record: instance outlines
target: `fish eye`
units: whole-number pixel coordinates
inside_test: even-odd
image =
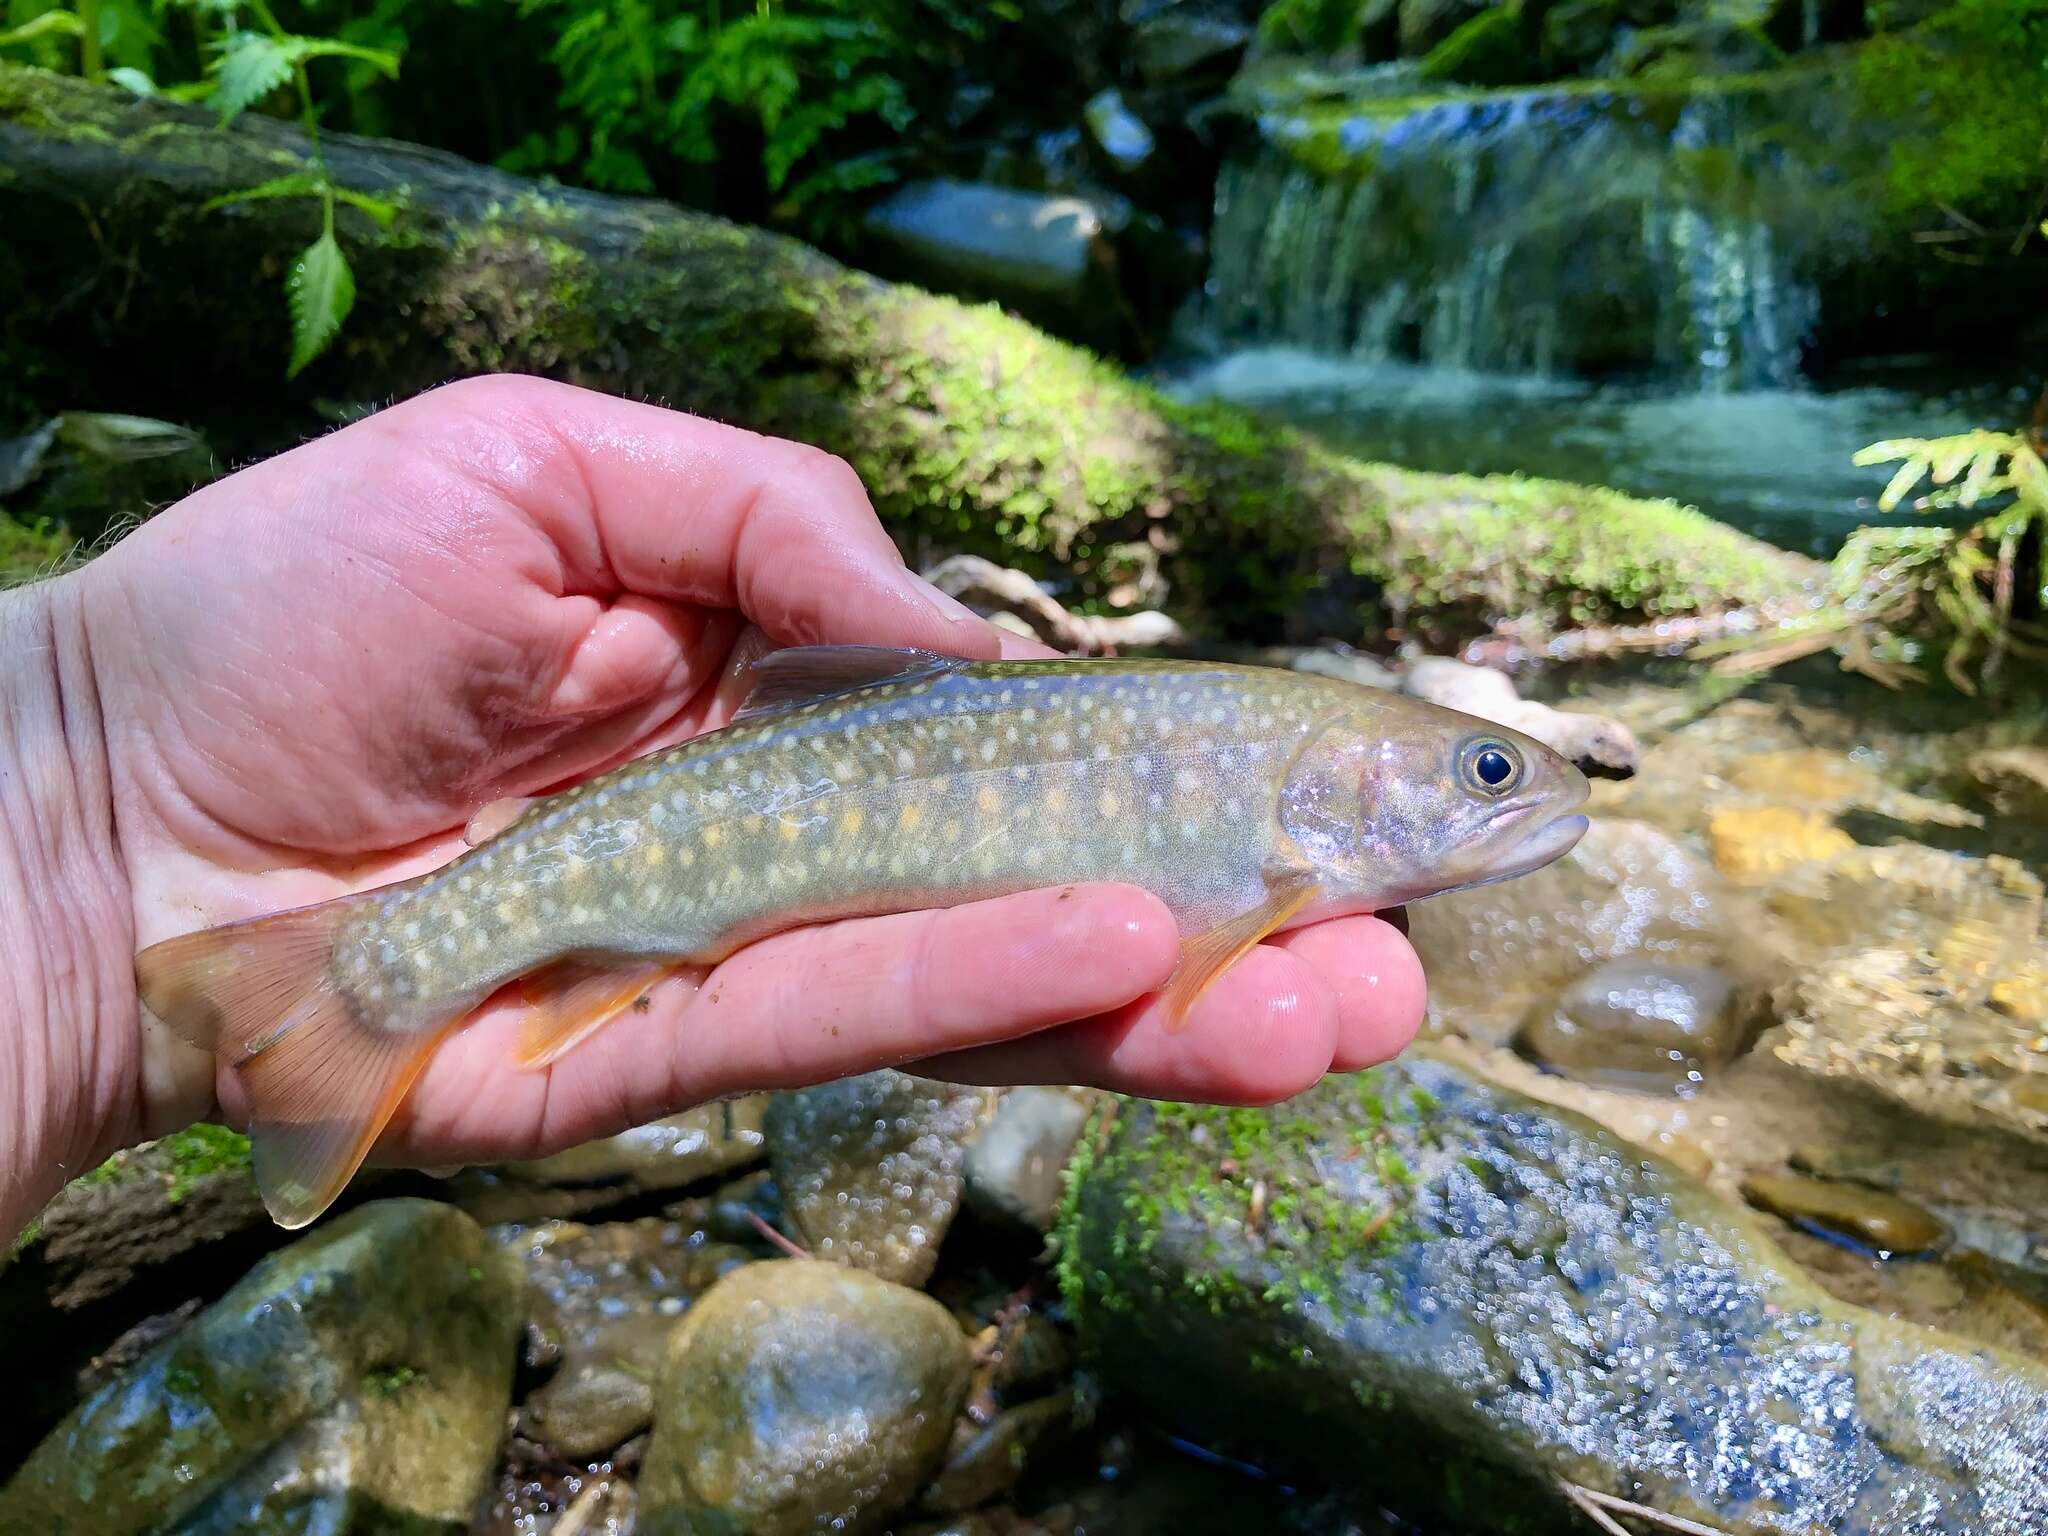
[[[1484,737],[1468,744],[1462,754],[1461,769],[1468,783],[1481,793],[1495,797],[1506,795],[1516,787],[1522,775],[1521,756],[1505,742]]]

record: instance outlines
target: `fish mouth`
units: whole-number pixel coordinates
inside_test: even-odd
[[[1482,877],[1464,884],[1458,889],[1474,889],[1518,878],[1542,868],[1568,853],[1591,827],[1587,816],[1577,813],[1555,816],[1532,829],[1506,852],[1503,860]]]

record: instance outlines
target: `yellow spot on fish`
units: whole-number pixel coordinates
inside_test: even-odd
[[[962,827],[960,822],[956,819],[947,821],[942,829],[944,837],[950,842],[957,842],[960,838]]]
[[[993,788],[985,787],[978,792],[976,803],[979,810],[984,814],[994,814],[1000,807],[1000,797]]]
[[[916,804],[905,804],[898,813],[898,828],[903,831],[914,830],[922,821],[922,808]]]
[[[784,818],[779,820],[779,836],[782,842],[792,842],[796,840],[802,828],[799,822]]]
[[[1048,811],[1056,814],[1064,810],[1067,804],[1067,795],[1065,790],[1055,785],[1047,790],[1044,797],[1044,802]]]
[[[845,811],[840,820],[839,827],[840,834],[844,837],[851,837],[859,832],[864,820],[864,811],[857,805]]]
[[[646,863],[651,867],[660,866],[666,859],[666,848],[661,843],[650,843],[644,851],[643,856]]]
[[[705,827],[702,833],[702,839],[706,848],[716,848],[721,844],[724,838],[724,828],[715,824]]]
[[[694,864],[695,858],[695,852],[686,846],[678,849],[678,861],[681,866],[687,868]]]
[[[1119,802],[1113,794],[1104,791],[1098,801],[1098,810],[1105,819],[1115,816],[1119,808]]]
[[[757,813],[747,816],[744,823],[745,830],[750,833],[759,833],[765,825],[765,817]]]

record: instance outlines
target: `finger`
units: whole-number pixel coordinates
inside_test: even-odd
[[[1173,917],[1156,898],[1133,887],[1079,884],[951,908],[815,926],[764,940],[728,959],[698,986],[666,983],[650,992],[646,1010],[624,1013],[546,1072],[520,1073],[507,1065],[522,1010],[494,1008],[442,1046],[421,1076],[399,1137],[401,1155],[435,1161],[521,1156],[615,1131],[733,1092],[801,1086],[1021,1035],[1119,1008],[1165,984],[1178,958]]]
[[[1165,1004],[1152,997],[1111,1014],[1009,1042],[923,1060],[913,1070],[936,1079],[980,1084],[1069,1083],[1101,1087],[1152,1098],[1236,1104],[1272,1104],[1309,1088],[1330,1069],[1338,1039],[1338,1004],[1331,988],[1314,969],[1279,949],[1261,944],[1232,966],[1191,1009],[1181,1030],[1168,1031]]]
[[[451,385],[385,414],[416,410],[478,423],[476,461],[465,466],[539,520],[563,554],[571,590],[626,591],[714,608],[738,608],[780,644],[859,643],[927,648],[951,654],[993,658],[1002,644],[994,628],[908,570],[876,516],[857,474],[843,461],[815,448],[546,380],[501,374]],[[506,453],[508,437],[526,451]]]
[[[1426,984],[1420,960],[1404,935],[1380,916],[1357,916],[1311,925],[1283,935],[1273,943],[1320,975],[1336,998],[1338,1019],[1337,1040],[1332,1065],[1338,1071],[1359,1071],[1394,1057],[1411,1042],[1422,1022],[1426,1008]]]

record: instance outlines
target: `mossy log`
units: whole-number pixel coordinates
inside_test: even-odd
[[[316,406],[380,401],[468,373],[533,371],[814,442],[851,460],[911,558],[966,551],[1069,581],[1067,596],[1096,606],[1163,605],[1217,635],[1255,640],[1380,636],[1391,626],[1450,638],[1507,617],[1550,627],[1799,603],[1817,569],[1674,505],[1552,482],[1415,473],[1351,460],[1233,409],[1180,403],[1000,312],[877,281],[794,241],[660,203],[551,189],[411,145],[327,136],[323,148],[336,181],[399,205],[391,231],[344,207],[338,229],[358,275],[358,303],[333,350],[290,385],[282,276],[320,227],[317,203],[285,198],[213,206],[223,196],[306,167],[307,143],[293,126],[253,115],[224,130],[206,114],[35,71],[0,67],[0,292],[8,294],[0,356],[0,410],[126,410],[195,424],[231,455],[279,447],[317,424]]]

